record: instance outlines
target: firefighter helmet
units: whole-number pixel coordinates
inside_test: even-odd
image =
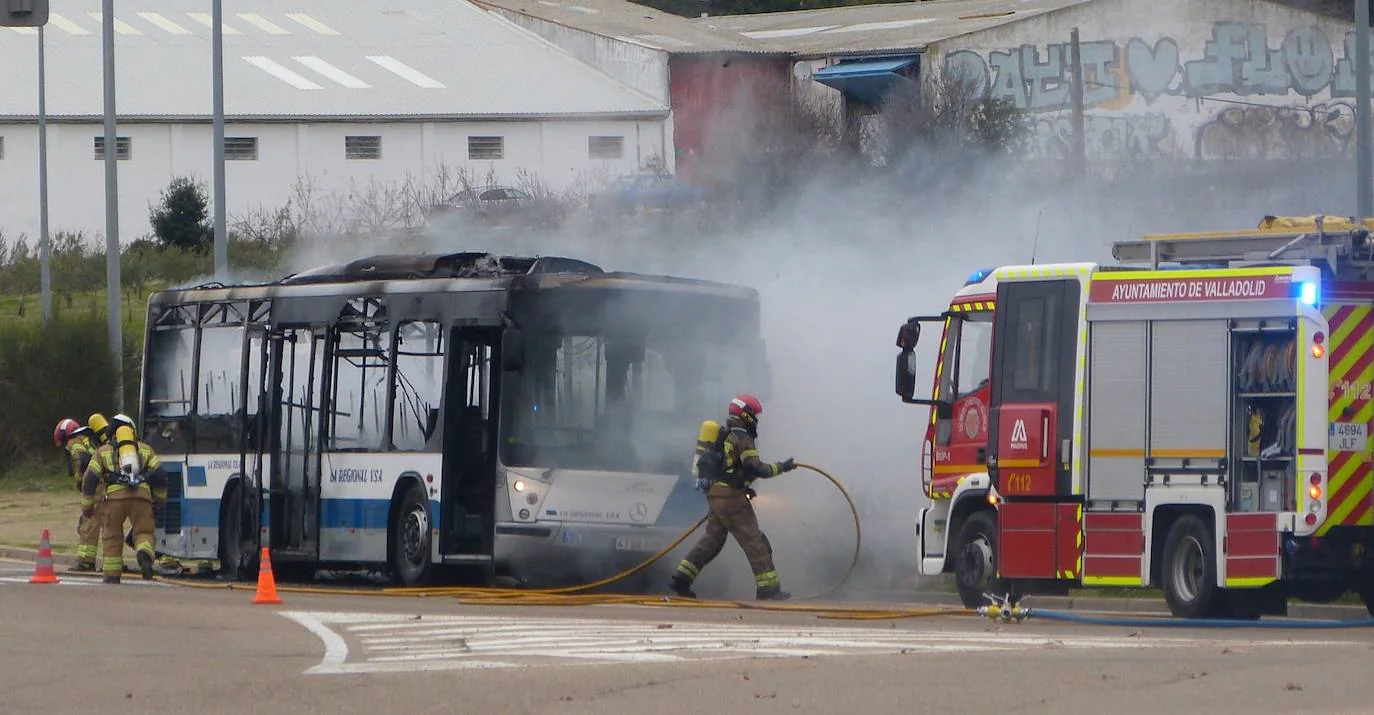
[[[91,434],[90,427],[83,426],[75,420],[70,418],[63,418],[57,425],[54,432],[54,440],[57,447],[64,447],[71,438],[85,434]]]
[[[752,395],[746,394],[741,394],[734,397],[729,404],[729,416],[751,424],[757,423],[758,417],[763,411],[763,407],[760,401]]]
[[[133,436],[132,439],[136,439],[136,427],[132,418],[124,414],[120,413],[110,418],[109,423],[109,429],[112,438],[115,431],[122,427],[127,427]]]
[[[102,413],[93,413],[88,419],[87,423],[89,428],[97,438],[100,443],[103,444],[108,441],[108,433],[109,421]]]

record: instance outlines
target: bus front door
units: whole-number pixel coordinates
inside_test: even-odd
[[[318,556],[318,519],[321,468],[320,433],[323,418],[321,406],[327,393],[328,333],[324,328],[283,328],[271,335],[272,389],[276,406],[276,439],[271,440],[270,481],[268,490],[270,547],[273,561],[314,563]]]
[[[445,393],[441,510],[443,523],[440,535],[440,552],[444,563],[481,566],[490,574],[493,550],[496,489],[496,392],[499,381],[494,362],[500,331],[486,328],[454,328],[448,365],[448,377]]]

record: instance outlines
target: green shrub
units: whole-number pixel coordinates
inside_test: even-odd
[[[38,321],[0,321],[0,394],[5,395],[6,409],[0,411],[0,475],[26,463],[49,460],[60,454],[52,441],[53,428],[63,416],[83,421],[96,410],[109,415],[117,411],[114,399],[115,369],[109,356],[106,324],[103,315],[78,310],[55,312],[53,320],[46,329]],[[124,411],[136,418],[142,335],[124,333]]]

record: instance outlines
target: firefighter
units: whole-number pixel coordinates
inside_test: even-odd
[[[74,419],[64,417],[57,425],[53,433],[56,446],[64,451],[68,467],[68,472],[78,493],[82,491],[82,479],[97,447],[91,427],[82,425]],[[100,533],[101,505],[98,501],[94,507],[94,516],[87,519],[83,513],[79,518],[77,526],[78,543],[76,549],[76,564],[70,569],[74,572],[95,572],[97,544]]]
[[[722,470],[712,477],[706,494],[709,510],[705,533],[678,566],[670,582],[670,589],[680,597],[695,598],[691,586],[703,568],[721,552],[729,535],[733,535],[747,557],[755,578],[757,600],[787,600],[791,595],[781,589],[779,577],[773,562],[771,545],[760,529],[750,500],[753,493],[751,485],[757,479],[767,479],[796,468],[793,458],[771,464],[761,461],[755,444],[759,417],[763,411],[760,401],[752,395],[743,394],[731,399],[723,448]]]
[[[129,521],[140,572],[145,581],[152,578],[155,557],[153,506],[166,500],[167,477],[158,456],[150,446],[138,440],[132,420],[124,415],[116,415],[110,419],[104,444],[98,449],[85,474],[83,486],[83,514],[89,519],[93,514],[96,488],[103,480],[106,490],[103,532],[101,540],[105,583],[118,584],[123,570],[123,550],[125,542],[121,537],[125,520]]]

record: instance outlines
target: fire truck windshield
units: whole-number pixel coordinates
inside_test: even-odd
[[[990,378],[990,362],[992,331],[992,313],[975,313],[964,317],[960,322],[960,329],[958,345],[958,361],[955,373],[956,386],[955,399],[959,399],[976,391],[988,383]]]

